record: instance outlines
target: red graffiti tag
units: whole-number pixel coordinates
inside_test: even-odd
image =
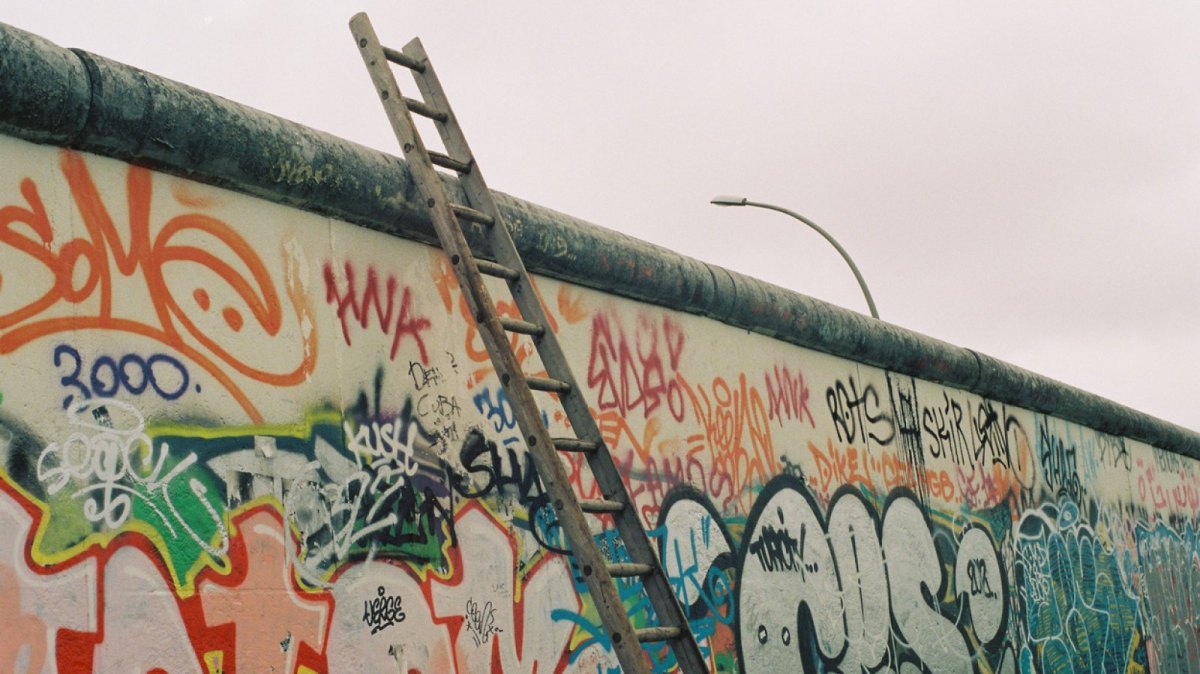
[[[782,425],[784,419],[804,422],[806,417],[811,428],[815,428],[815,421],[809,406],[810,390],[802,372],[797,369],[794,375],[786,366],[781,367],[777,365],[770,371],[763,372],[767,391],[769,418]]]
[[[680,328],[668,318],[657,321],[644,317],[639,321],[632,340],[627,337],[621,326],[604,313],[593,317],[587,385],[597,392],[597,402],[601,410],[615,410],[624,415],[640,406],[647,419],[664,401],[675,420],[683,420],[685,411],[683,393],[675,377],[684,345],[684,336]],[[665,346],[666,362],[660,344]]]
[[[350,329],[347,320],[351,319],[364,329],[369,326],[373,314],[383,335],[392,335],[390,359],[395,360],[402,339],[407,336],[416,341],[422,364],[428,364],[428,354],[421,333],[431,326],[430,319],[413,314],[411,287],[405,286],[398,300],[396,296],[400,284],[395,276],[389,275],[385,283],[386,299],[381,298],[380,284],[377,272],[373,267],[368,267],[365,281],[361,289],[357,286],[355,267],[348,261],[344,263],[345,290],[341,292],[332,264],[328,262],[324,265],[324,278],[327,304],[336,305],[336,312],[339,319],[346,344],[351,345]]]

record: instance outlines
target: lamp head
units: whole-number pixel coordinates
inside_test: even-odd
[[[748,200],[743,197],[724,195],[720,195],[713,198],[709,203],[720,206],[745,206]]]

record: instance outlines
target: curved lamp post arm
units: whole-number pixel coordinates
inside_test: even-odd
[[[863,293],[873,318],[879,319],[879,315],[873,298],[862,275],[848,253],[829,233],[812,221],[800,214],[786,208],[766,203],[751,201],[742,197],[719,196],[711,200],[712,204],[722,206],[748,206],[777,211],[788,215],[800,221],[824,237],[840,254],[852,271]]]

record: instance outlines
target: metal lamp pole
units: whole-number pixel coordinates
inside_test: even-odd
[[[861,273],[845,249],[825,230],[807,218],[789,209],[770,204],[751,201],[743,197],[731,196],[716,196],[710,203],[720,206],[749,206],[772,210],[784,213],[800,221],[820,234],[838,251],[852,271],[864,295],[872,317],[879,320],[879,315],[873,298]]]

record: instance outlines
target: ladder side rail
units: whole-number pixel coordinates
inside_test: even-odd
[[[577,436],[584,439],[602,442],[601,436],[558,340],[549,327],[549,320],[511,236],[503,226],[494,197],[477,169],[463,176],[462,182],[472,205],[495,218],[498,225],[489,228],[488,236],[492,254],[498,262],[519,271],[519,278],[508,285],[522,317],[547,328],[545,334],[534,340],[543,364],[552,377],[567,382],[571,387],[569,392],[558,394]],[[449,105],[447,97],[419,40],[413,40],[402,50],[405,55],[425,66],[424,71],[415,77],[423,95],[432,105],[446,112],[450,121],[436,126],[450,155],[461,161],[469,161],[473,156]],[[610,479],[616,469],[609,452],[591,452],[588,459],[604,454],[613,470],[595,474],[604,496],[621,500],[631,508],[624,483]],[[634,561],[654,564],[655,554]]]
[[[400,144],[414,179],[430,211],[432,223],[444,250],[449,256],[461,258],[465,250],[469,256],[469,248],[460,231],[456,237],[453,230],[459,230],[456,219],[446,198],[438,199],[431,196],[443,192],[440,177],[428,157],[428,152],[415,126],[377,36],[366,14],[360,12],[351,19],[351,29],[363,59],[395,135]],[[482,280],[476,268],[474,276],[482,287]]]
[[[609,632],[611,641],[623,668],[630,672],[648,672],[646,655],[638,641],[602,554],[596,546],[584,515],[570,486],[569,477],[538,414],[538,408],[497,316],[470,249],[446,198],[438,175],[414,126],[376,35],[365,14],[358,14],[350,24],[366,65],[421,191],[427,198],[435,228],[457,276],[472,314],[480,325],[483,341],[506,386],[518,422],[559,518],[559,523],[571,544],[584,576],[585,581]],[[425,58],[426,74],[431,71]]]
[[[549,327],[549,321],[520,255],[499,213],[497,205],[479,170],[475,169],[462,176],[462,183],[472,206],[493,216],[496,222],[488,233],[492,254],[500,264],[519,270],[519,278],[509,283],[513,298],[525,320],[547,327],[545,334],[533,340],[549,376],[569,383],[571,391],[557,394],[577,437],[604,444],[599,430],[557,337]],[[608,449],[602,448],[585,456],[604,498],[623,502],[625,510],[613,515],[618,532],[632,560],[655,567],[655,572],[642,578],[644,589],[656,611],[660,624],[679,626],[684,634],[670,643],[686,672],[707,670],[681,607],[667,579],[658,554],[645,531],[633,502]],[[407,57],[424,65],[424,70],[414,78],[426,102],[448,116],[447,122],[436,125],[448,154],[456,160],[474,164],[474,157],[432,65],[419,40],[415,39],[401,50]]]
[[[569,383],[570,392],[557,394],[577,437],[603,444],[602,437],[556,335],[548,329],[549,321],[509,232],[505,229],[492,193],[479,170],[472,170],[462,176],[462,184],[473,207],[492,215],[497,224],[488,231],[493,256],[502,264],[519,270],[519,278],[509,284],[515,302],[525,320],[547,327],[546,334],[533,339],[543,363],[552,377]],[[632,560],[655,567],[655,571],[642,579],[644,590],[655,608],[660,624],[679,626],[682,630],[681,637],[670,642],[677,658],[687,671],[701,671],[706,668],[680,605],[666,578],[657,554],[636,511],[635,506],[608,449],[587,453],[586,458],[604,497],[625,504],[625,510],[613,515],[618,532]],[[449,155],[459,161],[474,164],[474,157],[455,117],[443,88],[419,40],[412,40],[402,51],[408,57],[424,66],[422,72],[413,76],[426,102],[447,115],[447,120],[436,126]]]
[[[522,316],[527,320],[546,327],[545,333],[533,341],[550,376],[568,383],[571,391],[557,394],[579,438],[602,442],[599,431],[556,336],[549,328],[549,321],[520,255],[503,223],[492,195],[478,170],[472,170],[461,179],[473,206],[495,218],[497,224],[489,229],[489,241],[492,245],[492,254],[502,265],[519,270],[519,278],[509,284],[515,302]],[[448,116],[447,122],[436,125],[450,156],[461,161],[472,161],[473,156],[450,107],[447,97],[419,40],[414,39],[402,49],[402,53],[424,66],[423,72],[414,77],[425,99]],[[592,452],[591,456],[605,454],[613,470],[595,474],[605,498],[620,500],[632,509],[624,483],[610,479],[616,470],[608,452]],[[656,554],[635,560],[653,564]],[[644,529],[640,537],[645,538]]]
[[[421,73],[414,73],[414,79],[423,98],[430,105],[446,114],[447,120],[434,124],[448,155],[458,161],[468,163],[473,169],[461,174],[461,183],[472,206],[481,211],[489,214],[499,222],[500,218],[493,196],[476,164],[472,153],[434,68],[419,39],[414,37],[402,50],[403,55],[424,65]],[[524,274],[525,270],[522,262],[518,268]]]
[[[414,79],[422,96],[427,103],[446,114],[446,121],[435,125],[448,155],[455,160],[466,164],[471,168],[460,175],[460,183],[472,207],[491,216],[496,224],[488,228],[487,235],[493,258],[504,266],[517,271],[518,278],[509,282],[510,291],[521,314],[526,320],[545,326],[547,334],[552,332],[537,295],[528,279],[529,275],[522,258],[513,244],[493,195],[475,161],[474,156],[432,64],[419,39],[415,38],[401,49],[404,56],[422,65],[423,69],[418,73],[414,72]]]
[[[684,613],[662,567],[658,553],[646,532],[629,491],[604,441],[581,388],[575,378],[556,335],[548,329],[542,336],[534,339],[541,360],[551,377],[568,383],[570,390],[558,394],[560,403],[567,415],[578,438],[601,444],[600,450],[586,453],[585,457],[605,499],[621,502],[625,507],[621,512],[612,514],[616,527],[632,561],[653,566],[654,572],[642,578],[643,588],[655,609],[660,624],[681,627],[682,633],[670,643],[686,672],[706,671],[707,667],[695,642]],[[548,326],[543,306],[526,273],[513,283],[513,296],[522,315],[532,322]],[[500,262],[507,265],[521,258],[505,249],[513,246],[511,238],[493,237],[493,253]]]

